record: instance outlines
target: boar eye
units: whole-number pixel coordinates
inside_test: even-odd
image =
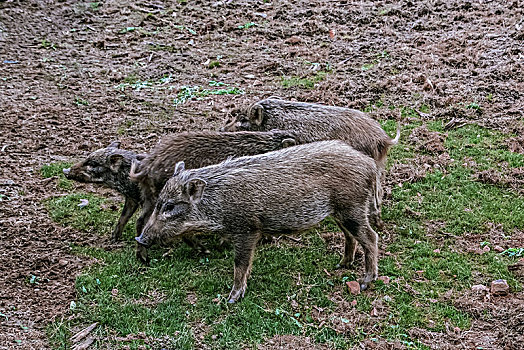
[[[185,211],[186,211],[187,207],[187,203],[179,202],[178,203],[174,202],[169,202],[165,203],[162,209],[162,212],[167,216],[175,216],[179,215]]]

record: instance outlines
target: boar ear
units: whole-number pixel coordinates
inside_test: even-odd
[[[121,142],[117,140],[118,141],[114,141],[106,148],[115,148],[119,149],[121,144]]]
[[[296,140],[292,138],[287,138],[282,141],[282,147],[284,148],[291,147],[296,145]]]
[[[173,176],[177,176],[178,175],[183,171],[185,170],[185,165],[184,161],[180,161],[176,163],[175,168],[173,175]]]
[[[109,164],[112,171],[117,172],[120,168],[121,165],[123,161],[123,156],[119,154],[113,154],[109,156]]]
[[[264,120],[264,109],[263,107],[259,105],[255,105],[251,111],[250,116],[250,122],[257,126],[261,126]]]
[[[192,179],[185,184],[185,192],[188,196],[191,203],[196,204],[200,202],[204,189],[207,184],[204,180],[197,178],[193,179]]]

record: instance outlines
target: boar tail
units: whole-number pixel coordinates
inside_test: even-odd
[[[401,125],[399,121],[397,123],[396,137],[390,141],[391,145],[392,146],[398,144],[400,137]]]
[[[131,180],[132,181],[137,183],[142,181],[147,175],[147,173],[146,169],[144,169],[140,170],[140,161],[135,159],[132,162],[130,171],[129,176]]]

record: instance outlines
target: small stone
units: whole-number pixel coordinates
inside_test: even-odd
[[[360,284],[356,281],[350,281],[346,282],[347,285],[349,290],[352,295],[359,295],[361,291],[360,290]]]
[[[119,291],[118,289],[114,288],[113,288],[111,292],[112,296],[115,297],[118,295]]]
[[[502,247],[498,245],[496,245],[493,249],[494,251],[499,252],[499,253],[504,251],[505,249]]]
[[[491,283],[491,291],[492,295],[496,296],[500,296],[507,295],[509,292],[509,285],[508,285],[506,280],[500,279],[496,280]]]
[[[64,259],[60,259],[58,263],[59,263],[59,265],[63,267],[67,265],[69,263],[68,261]]]
[[[490,251],[490,247],[487,245],[481,250],[485,253],[486,253]]]
[[[383,299],[383,300],[387,302],[391,302],[392,300],[392,299],[389,295],[385,295]]]
[[[288,44],[294,45],[298,44],[302,42],[302,39],[296,36],[293,36],[289,38],[284,41]]]
[[[384,281],[382,282],[387,285],[388,284],[390,283],[390,278],[387,276],[381,276],[377,278],[379,279],[378,280]]]
[[[428,327],[430,328],[434,328],[436,324],[434,321],[430,320],[428,322]]]
[[[439,252],[440,254],[440,249],[436,248],[438,249],[434,249],[433,252],[438,254]]]
[[[351,303],[351,304],[354,308],[357,304],[357,300],[353,300]]]
[[[375,317],[378,316],[378,312],[376,308],[375,307],[371,310],[370,315]]]
[[[212,340],[216,340],[217,339],[217,335],[213,334],[211,337]]]
[[[479,284],[480,285],[475,285],[471,287],[471,290],[478,293],[485,293],[489,292],[489,288],[483,285]]]
[[[461,328],[457,327],[454,327],[454,331],[458,333],[461,332]]]
[[[251,74],[248,74],[244,76],[246,79],[255,79],[255,75]]]

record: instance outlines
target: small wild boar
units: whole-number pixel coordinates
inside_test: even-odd
[[[165,183],[172,175],[173,170],[177,162],[184,161],[187,168],[198,168],[218,163],[230,157],[237,157],[264,153],[295,145],[296,143],[294,134],[289,131],[272,130],[268,132],[237,132],[239,133],[206,131],[194,132],[188,132],[170,135],[163,137],[154,149],[143,159],[134,161],[131,167],[130,178],[139,185],[142,192],[143,206],[140,221],[146,222],[153,211],[155,203]],[[137,257],[144,262],[147,262],[147,253],[145,249],[139,246],[137,250]],[[196,241],[186,241],[186,243],[196,243]]]
[[[246,130],[261,131],[274,129],[293,130],[296,134],[298,143],[306,143],[318,141],[338,139],[346,142],[357,150],[362,152],[375,160],[378,168],[377,191],[377,202],[371,203],[370,218],[375,225],[381,228],[380,209],[383,194],[381,184],[381,179],[386,163],[387,152],[390,147],[397,144],[400,136],[400,128],[397,128],[397,134],[395,139],[390,138],[382,128],[378,122],[362,112],[353,109],[316,104],[290,101],[274,98],[268,98],[252,104],[248,109],[246,114],[239,114],[221,130],[228,131],[237,131]]]
[[[378,237],[368,222],[369,203],[374,200],[377,168],[374,160],[341,141],[334,140],[306,144],[258,155],[230,159],[218,164],[198,169],[186,170],[183,161],[176,164],[174,173],[162,190],[153,212],[142,233],[136,240],[140,245],[147,247],[154,243],[167,244],[179,238],[208,233],[228,234],[235,249],[234,284],[228,300],[232,303],[243,297],[251,269],[255,247],[260,235],[299,232],[312,227],[331,215],[344,233],[345,239],[344,257],[339,265],[346,266],[353,262],[357,241],[362,245],[365,255],[365,275],[361,282],[361,289],[365,289],[377,277]]]
[[[112,233],[112,239],[117,240],[121,239],[122,231],[129,220],[141,203],[140,192],[138,185],[130,181],[129,174],[132,162],[137,159],[137,154],[133,152],[120,149],[120,142],[116,141],[110,144],[107,148],[100,149],[90,154],[86,159],[75,164],[71,168],[63,169],[65,178],[85,183],[95,183],[104,185],[117,191],[123,195],[125,199],[124,207],[118,222]],[[137,232],[141,232],[144,223],[137,222]],[[143,155],[138,155],[139,158]]]

